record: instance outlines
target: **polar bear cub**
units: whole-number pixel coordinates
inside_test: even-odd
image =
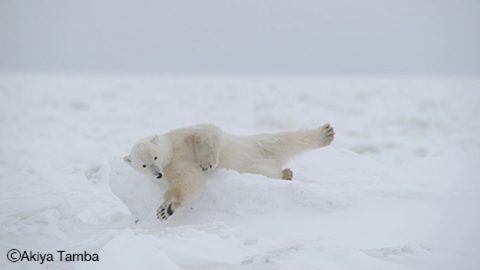
[[[325,124],[319,128],[271,134],[262,134],[247,136],[239,136],[226,133],[214,125],[204,124],[173,130],[162,135],[155,135],[142,139],[134,145],[129,155],[124,157],[124,161],[131,165],[134,169],[155,180],[165,180],[168,184],[169,188],[164,195],[164,201],[157,211],[157,217],[161,220],[166,220],[180,207],[195,197],[202,191],[205,181],[205,176],[207,172],[216,168],[223,168],[235,170],[241,173],[253,173],[279,179],[292,180],[293,174],[291,170],[283,167],[287,161],[296,155],[308,150],[327,146],[334,140],[334,130],[330,124]]]

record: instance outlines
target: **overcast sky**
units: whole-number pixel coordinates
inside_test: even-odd
[[[259,74],[441,74],[480,75],[480,1],[444,0],[423,1],[419,0],[354,0],[348,1],[298,0],[112,0],[0,0],[0,71],[55,71],[201,73]]]

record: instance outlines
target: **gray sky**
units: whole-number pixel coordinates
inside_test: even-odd
[[[288,74],[443,74],[480,75],[480,1],[446,0],[425,1],[419,0],[353,0],[349,1],[299,0],[131,0],[0,0],[0,71],[68,71],[194,73]]]

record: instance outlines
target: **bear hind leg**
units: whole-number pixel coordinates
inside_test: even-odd
[[[282,170],[280,166],[263,164],[261,165],[257,165],[252,168],[249,172],[252,173],[263,175],[270,178],[280,179],[287,180],[291,180],[293,176],[293,172],[288,168]]]

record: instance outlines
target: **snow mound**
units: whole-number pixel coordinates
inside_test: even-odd
[[[241,174],[235,171],[219,169],[208,175],[205,188],[201,196],[176,212],[174,216],[166,223],[176,225],[197,223],[220,220],[231,220],[238,216],[257,215],[276,213],[292,213],[313,210],[318,213],[326,213],[347,208],[355,204],[359,197],[368,195],[372,193],[382,194],[398,187],[399,185],[385,167],[370,158],[345,150],[339,150],[332,148],[327,148],[320,151],[314,151],[295,161],[292,165],[299,165],[298,173],[292,181],[268,178],[260,175],[250,174]],[[156,210],[163,200],[163,194],[169,186],[164,183],[153,181],[136,172],[120,159],[111,159],[110,164],[109,183],[113,192],[129,210],[134,220],[151,222],[156,220]],[[302,159],[319,164],[319,167],[307,167],[302,169]]]
[[[121,159],[112,159],[109,163],[110,168],[109,179],[109,184],[112,191],[124,204],[128,209],[135,220],[151,220],[156,218],[156,210],[162,201],[162,196],[167,187],[155,182],[136,172]]]

